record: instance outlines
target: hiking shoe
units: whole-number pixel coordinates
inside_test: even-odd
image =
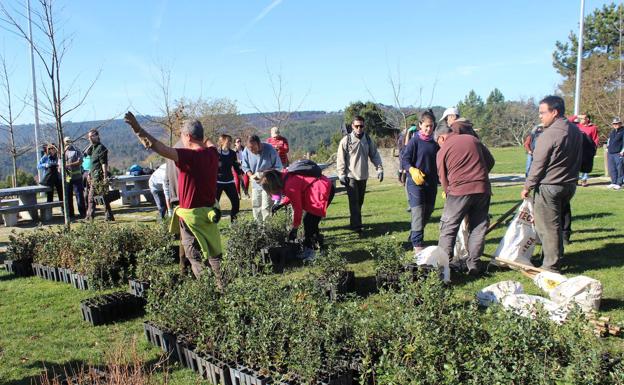
[[[614,190],[620,190],[621,188],[621,186],[616,184],[614,184],[613,187]]]
[[[586,180],[582,180],[581,182],[581,186],[583,187],[587,187],[588,185],[588,181]]]
[[[313,261],[316,257],[316,253],[314,249],[306,247],[304,247],[302,251],[297,256],[305,262],[309,262]]]

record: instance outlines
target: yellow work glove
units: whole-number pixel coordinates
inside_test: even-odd
[[[447,191],[442,191],[442,196],[443,200],[446,200],[447,195],[446,192]]]
[[[414,183],[418,186],[424,185],[425,183],[425,175],[420,169],[413,167],[409,167],[409,172]]]

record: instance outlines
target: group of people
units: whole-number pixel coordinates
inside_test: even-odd
[[[235,150],[231,148],[232,137],[221,134],[217,147],[205,138],[200,121],[186,121],[181,129],[181,141],[174,148],[166,146],[141,128],[131,112],[125,118],[143,144],[169,160],[177,173],[177,206],[172,215],[178,217],[182,244],[193,271],[198,276],[207,263],[219,278],[222,247],[214,213],[221,193],[225,192],[232,202],[232,220],[237,216],[240,193],[234,180],[248,177],[251,182],[252,211],[256,220],[263,221],[287,203],[293,206],[294,216],[290,238],[294,239],[302,221],[304,226],[304,255],[311,256],[320,237],[319,222],[326,214],[335,192],[330,180],[324,176],[296,172],[295,164],[288,170],[287,143],[274,129],[271,136],[278,144],[263,143],[257,135],[249,136],[244,149],[237,138]],[[401,144],[399,180],[405,184],[411,218],[410,238],[415,254],[424,249],[424,229],[432,214],[440,184],[445,206],[440,221],[440,234],[438,245],[451,259],[451,265],[474,276],[482,273],[480,262],[489,223],[489,209],[492,190],[488,175],[495,163],[493,156],[477,135],[470,121],[460,116],[458,110],[453,107],[446,110],[439,122],[431,110],[422,113],[416,127],[407,129],[399,140]],[[564,100],[557,96],[547,96],[539,102],[540,131],[530,142],[531,160],[520,198],[533,200],[535,228],[542,243],[543,269],[558,271],[563,255],[563,232],[564,212],[575,192],[581,166],[583,133],[578,126],[566,118]],[[365,119],[357,115],[351,123],[351,130],[338,144],[336,167],[339,181],[345,186],[349,203],[351,230],[361,234],[363,228],[361,212],[369,175],[368,160],[375,166],[378,180],[382,181],[384,176],[382,160],[374,141],[365,133]],[[462,262],[452,255],[461,222],[466,221],[468,233],[466,248],[469,254]],[[610,145],[622,150],[621,122],[616,118]]]
[[[79,218],[93,219],[96,205],[95,197],[101,194],[106,185],[109,174],[108,167],[108,149],[100,141],[99,132],[94,129],[88,132],[89,145],[82,151],[77,149],[69,136],[64,138],[64,156],[66,182],[64,191],[61,177],[59,153],[56,144],[47,144],[43,146],[38,168],[42,174],[39,183],[52,188],[47,193],[47,201],[52,202],[55,189],[60,201],[66,193],[68,200],[69,218],[76,218],[73,198],[75,197]],[[115,220],[109,202],[105,200],[106,220]]]

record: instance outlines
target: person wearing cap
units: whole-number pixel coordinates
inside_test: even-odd
[[[220,212],[216,199],[217,177],[219,158],[216,148],[208,141],[204,142],[204,128],[198,120],[187,120],[183,122],[180,132],[181,140],[185,148],[174,148],[165,145],[144,130],[131,112],[126,112],[125,121],[133,130],[144,147],[151,149],[165,158],[173,160],[179,172],[178,177],[178,190],[179,206],[174,210],[170,228],[172,232],[180,234],[181,242],[185,249],[185,255],[191,264],[191,269],[195,277],[199,279],[208,265],[214,273],[217,286],[222,288],[221,267],[222,248],[220,235],[217,223],[220,217]]]
[[[259,182],[263,172],[271,169],[281,170],[283,166],[276,150],[269,143],[262,143],[257,135],[251,135],[248,139],[247,144],[242,154],[242,158],[241,167],[243,171],[252,181],[252,211],[254,219],[258,221],[264,221],[270,217],[273,203],[271,197],[262,187]]]
[[[613,130],[611,132],[607,143],[608,157],[608,165],[609,173],[612,183],[607,187],[616,190],[620,190],[624,182],[624,130],[621,119],[619,117],[615,117],[612,122],[612,126]]]
[[[471,135],[479,139],[479,137],[474,129],[473,124],[470,120],[459,116],[459,110],[455,107],[448,107],[444,112],[439,122],[440,123],[444,124],[455,132],[459,134],[466,134]]]
[[[289,163],[288,157],[289,147],[288,140],[284,137],[280,135],[280,131],[278,127],[272,127],[271,130],[270,138],[267,139],[267,143],[271,145],[277,152],[280,158],[283,167],[287,167]]]
[[[535,229],[542,243],[543,262],[541,268],[547,270],[557,272],[560,268],[560,263],[564,253],[564,224],[568,206],[575,193],[582,159],[580,155],[582,151],[583,134],[576,126],[565,118],[565,102],[560,96],[547,96],[539,102],[539,116],[545,130],[537,141],[533,155],[533,162],[521,193],[521,199],[529,199],[530,192],[534,191],[533,201]]]
[[[64,139],[65,151],[66,183],[65,193],[67,193],[70,219],[75,217],[75,213],[72,194],[75,195],[80,218],[84,218],[86,214],[86,209],[84,197],[84,188],[82,176],[82,153],[75,148],[70,137],[65,137]]]
[[[352,121],[351,125],[352,131],[342,138],[338,146],[336,162],[336,170],[341,184],[346,187],[349,202],[350,220],[350,228],[357,233],[361,234],[363,230],[361,215],[361,209],[363,205],[367,182],[369,175],[369,167],[368,162],[369,158],[377,170],[377,178],[381,183],[384,177],[382,160],[375,143],[365,132],[365,127],[364,118],[360,116],[355,116]]]

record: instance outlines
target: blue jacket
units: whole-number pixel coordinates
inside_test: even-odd
[[[425,175],[425,184],[421,186],[416,185],[408,173],[406,182],[409,196],[410,207],[415,207],[424,204],[428,204],[432,205],[435,201],[435,197],[437,192],[438,179],[436,161],[436,156],[440,146],[432,139],[426,141],[421,139],[416,133],[409,141],[401,155],[401,168],[408,172],[411,166],[421,170]]]
[[[244,149],[241,156],[242,170],[246,173],[250,171],[253,173],[261,172],[273,169],[281,170],[283,166],[277,153],[271,145],[266,143],[261,143],[261,153],[256,155],[251,152],[248,147]],[[261,188],[261,186],[253,179],[254,188]]]

